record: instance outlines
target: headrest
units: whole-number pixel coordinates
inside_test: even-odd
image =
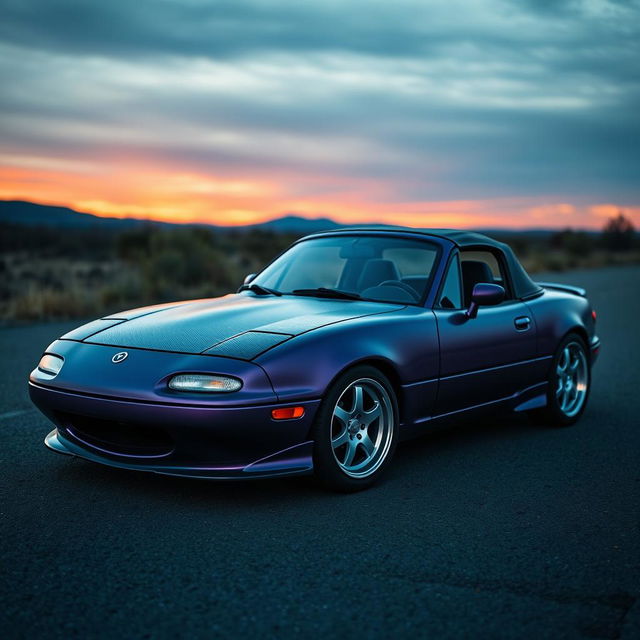
[[[365,289],[379,285],[388,280],[400,280],[401,276],[394,262],[390,260],[380,259],[372,259],[365,264],[358,281],[358,290],[361,291]]]

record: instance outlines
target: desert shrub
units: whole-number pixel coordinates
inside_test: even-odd
[[[8,314],[11,319],[22,321],[47,320],[86,316],[91,314],[97,306],[95,297],[95,293],[82,289],[74,288],[68,288],[62,291],[32,287],[25,292],[17,296],[9,305]]]
[[[580,256],[584,257],[592,253],[596,246],[596,240],[592,235],[582,231],[578,231],[568,228],[551,235],[550,244],[552,248],[566,252],[574,258]]]

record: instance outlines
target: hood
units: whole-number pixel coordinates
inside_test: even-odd
[[[288,296],[278,297],[261,297],[244,293],[229,295],[221,298],[143,308],[94,321],[65,335],[62,339],[127,348],[135,348],[195,354],[208,354],[251,360],[267,350],[295,336],[327,325],[400,309],[404,305]]]

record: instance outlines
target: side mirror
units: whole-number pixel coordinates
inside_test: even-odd
[[[505,290],[501,285],[486,283],[479,283],[474,286],[472,293],[471,302],[466,312],[467,317],[472,318],[476,318],[479,306],[492,306],[497,305],[504,301],[505,297]]]
[[[251,273],[253,274],[249,274],[244,278],[243,283],[245,285],[250,284],[252,280],[256,277],[257,274],[255,273]]]

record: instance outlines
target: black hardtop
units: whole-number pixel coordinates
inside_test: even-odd
[[[367,226],[363,227],[345,227],[312,234],[306,237],[364,232],[389,233],[404,233],[443,238],[451,242],[461,249],[484,248],[496,249],[504,255],[506,266],[510,274],[514,297],[518,299],[526,299],[539,295],[543,291],[541,287],[533,281],[522,266],[510,247],[506,244],[498,241],[484,234],[469,230],[416,228],[396,226]]]
[[[389,225],[371,226],[363,226],[345,227],[322,231],[311,234],[306,237],[312,237],[318,235],[324,235],[356,233],[361,232],[392,233],[407,233],[428,236],[434,236],[447,239],[458,246],[463,247],[479,245],[489,245],[501,248],[505,246],[501,243],[488,236],[474,231],[454,229],[418,228]]]

